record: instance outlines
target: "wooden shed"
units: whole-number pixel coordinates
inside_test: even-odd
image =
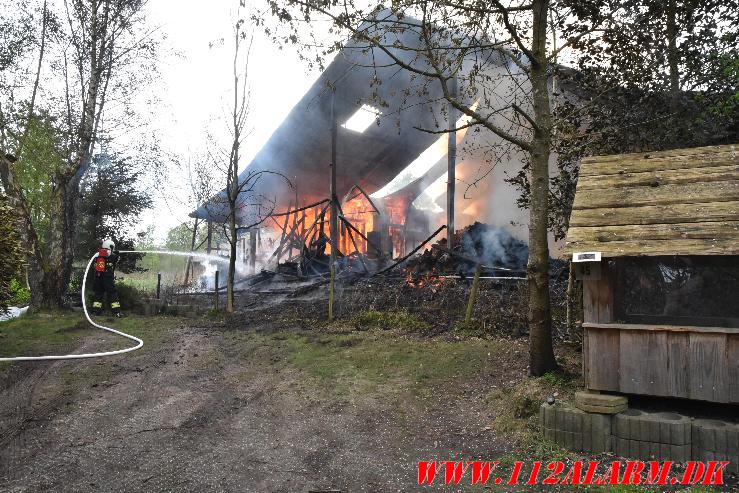
[[[739,144],[645,153],[595,157],[583,159],[565,249],[574,259],[600,260],[577,264],[583,282],[584,332],[583,365],[587,389],[728,403],[739,403],[739,148]]]

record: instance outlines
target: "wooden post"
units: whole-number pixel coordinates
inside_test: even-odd
[[[249,257],[250,265],[250,270],[252,273],[256,273],[256,266],[257,244],[257,231],[253,227],[249,233],[250,246],[249,251],[250,259]]]
[[[575,323],[574,319],[575,315],[575,263],[570,260],[568,279],[568,283],[566,293],[566,329],[568,337],[572,337],[575,332]]]
[[[161,285],[161,273],[160,271],[157,275],[157,280],[156,299],[158,300],[160,299]]]
[[[212,232],[213,230],[212,225],[212,221],[208,220],[207,223],[207,246],[206,250],[208,254],[210,254],[212,250]]]
[[[302,212],[301,225],[301,229],[300,233],[301,243],[305,244],[306,236],[306,211],[305,208]]]
[[[479,283],[481,272],[481,264],[477,262],[476,266],[472,285],[468,302],[465,319],[465,322],[468,323],[471,321],[473,311],[478,291]]]
[[[191,272],[194,268],[193,266],[192,257],[190,256],[187,260],[183,285],[187,286],[189,283]],[[193,233],[191,239],[191,244],[190,251],[194,251],[197,234],[198,222],[198,218],[195,218],[193,229]]]
[[[214,291],[215,295],[214,300],[214,306],[216,311],[220,310],[219,309],[219,272],[217,269],[215,272]]]
[[[456,111],[451,104],[448,104],[448,162],[447,203],[447,236],[448,240],[447,247],[451,249],[454,247],[455,219],[455,199],[456,177]],[[453,97],[456,96],[457,88],[457,84],[456,75],[450,79],[450,92]]]
[[[335,288],[336,264],[338,245],[338,201],[336,193],[336,168],[337,126],[335,108],[335,104],[336,94],[334,89],[331,96],[331,167],[330,196],[330,243],[331,247],[330,264],[330,280],[328,318],[331,322],[334,317],[334,304]]]

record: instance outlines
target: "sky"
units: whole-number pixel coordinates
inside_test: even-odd
[[[159,26],[164,39],[160,53],[159,82],[151,89],[159,102],[152,108],[145,108],[153,117],[153,130],[159,138],[164,153],[182,159],[205,152],[208,132],[229,141],[222,118],[228,110],[228,98],[232,97],[232,60],[233,48],[232,35],[238,7],[238,0],[213,0],[206,2],[167,0],[153,0],[147,6],[146,21],[153,26]],[[301,62],[293,50],[281,50],[260,31],[255,31],[249,65],[249,77],[252,94],[251,117],[253,131],[244,144],[244,164],[248,163],[320,74],[316,71],[310,72],[306,62]],[[140,230],[155,224],[155,236],[161,240],[169,229],[187,220],[187,215],[192,209],[173,198],[165,199],[159,194],[154,194],[154,207],[142,216]],[[183,173],[172,165],[168,178],[176,185],[185,185]]]

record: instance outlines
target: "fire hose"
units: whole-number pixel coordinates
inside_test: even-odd
[[[98,256],[97,252],[89,260],[84,273],[81,290],[82,306],[83,311],[88,322],[95,327],[103,330],[134,341],[136,345],[126,348],[118,350],[103,352],[79,354],[57,355],[9,357],[7,358],[0,357],[0,362],[25,361],[60,360],[73,359],[81,359],[111,356],[130,352],[141,348],[144,344],[143,340],[139,338],[97,323],[90,318],[87,308],[85,296],[86,283],[89,270],[92,264]],[[193,256],[192,252],[173,252],[151,251],[120,251],[117,253],[149,253],[164,254],[186,256]]]

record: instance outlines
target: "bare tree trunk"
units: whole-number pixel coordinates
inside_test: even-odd
[[[74,236],[76,231],[79,201],[80,171],[71,176],[60,173],[54,178],[55,185],[52,189],[50,204],[50,219],[46,247],[43,252],[39,246],[30,248],[28,260],[28,280],[31,291],[31,309],[57,309],[66,307],[66,297],[71,277],[74,254]]]
[[[185,272],[184,283],[182,283],[186,286],[189,284],[190,276],[193,264],[192,261],[192,257],[190,256],[187,261]],[[193,227],[193,231],[191,239],[191,243],[190,252],[194,251],[195,247],[195,243],[197,238],[198,220],[199,219],[195,218]]]
[[[235,274],[235,269],[237,250],[237,235],[235,211],[235,206],[229,218],[230,241],[229,242],[230,250],[229,267],[227,277],[227,288],[226,311],[232,314],[235,310],[234,284]]]
[[[548,206],[549,164],[551,143],[552,121],[548,87],[546,40],[548,0],[533,0],[533,30],[532,51],[537,59],[531,61],[531,78],[535,126],[531,154],[531,200],[529,230],[528,284],[529,288],[529,327],[530,375],[538,376],[557,368],[552,345],[549,280],[548,271],[549,257],[547,231],[548,233]]]
[[[672,111],[675,112],[679,110],[680,86],[679,61],[679,55],[677,47],[676,5],[676,0],[668,0],[666,7],[666,29],[668,48],[667,55],[669,70],[669,87]]]

